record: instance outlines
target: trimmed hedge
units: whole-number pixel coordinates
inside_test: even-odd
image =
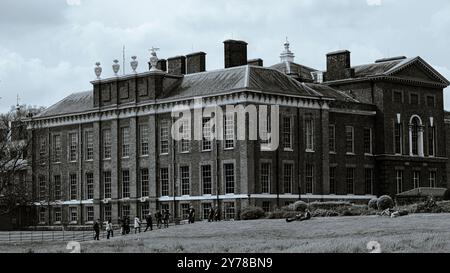
[[[384,210],[395,207],[394,206],[394,203],[391,197],[386,195],[379,197],[377,203],[378,210]]]
[[[250,220],[261,219],[261,218],[265,217],[265,213],[263,209],[259,207],[252,206],[248,206],[248,207],[243,208],[241,212],[240,217],[243,220]]]

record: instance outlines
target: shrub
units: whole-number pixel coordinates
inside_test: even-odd
[[[312,217],[333,217],[340,216],[338,215],[340,214],[335,211],[320,209],[318,209],[312,212]]]
[[[348,208],[352,206],[353,205],[347,202],[312,202],[314,203],[310,203],[309,207],[311,211],[319,209],[328,210],[337,210],[345,208]]]
[[[295,217],[295,216],[299,213],[294,211],[283,209],[277,209],[273,211],[268,213],[266,218],[269,219],[283,219]]]
[[[394,203],[391,197],[386,195],[383,196],[382,196],[378,199],[377,204],[378,210],[385,210],[389,208],[393,208],[394,207]]]
[[[377,206],[378,199],[376,198],[374,198],[370,200],[368,204],[368,207],[371,209],[377,210],[378,208],[378,204]]]
[[[298,212],[303,212],[308,208],[308,204],[303,201],[299,201],[295,202],[296,203],[290,205],[291,210]]]
[[[444,192],[443,199],[445,201],[450,201],[450,190],[448,189]]]
[[[251,220],[263,218],[265,215],[265,213],[263,209],[259,207],[251,206],[249,206],[242,209],[241,214],[240,216],[242,220]]]

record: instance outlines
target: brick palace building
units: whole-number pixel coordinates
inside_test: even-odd
[[[326,54],[326,71],[321,71],[295,63],[287,41],[281,56],[281,63],[265,68],[261,59],[247,60],[247,42],[226,40],[224,49],[225,69],[205,71],[206,54],[202,52],[160,60],[147,72],[94,80],[93,90],[70,95],[28,121],[33,141],[30,161],[33,186],[39,224],[87,224],[98,218],[115,222],[124,215],[141,216],[159,209],[169,209],[175,218],[184,218],[190,205],[196,209],[198,218],[203,219],[209,208],[219,206],[224,219],[238,218],[240,210],[249,204],[260,206],[266,211],[299,200],[346,200],[362,202],[383,194],[394,195],[418,187],[447,187],[447,153],[443,91],[450,83],[421,58],[398,57],[378,60],[370,64],[352,66],[348,50]],[[236,139],[236,115],[226,115],[224,126],[226,140],[176,141],[171,140],[172,108],[180,104],[191,105],[199,96],[205,104],[230,105],[280,105],[279,127],[280,143],[276,151],[263,150],[263,141]]]

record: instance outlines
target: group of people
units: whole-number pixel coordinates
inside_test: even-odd
[[[220,221],[220,211],[217,205],[215,208],[212,208],[212,206],[209,210],[208,217],[208,222],[219,221]]]
[[[163,228],[168,228],[171,215],[168,209],[164,209],[160,210],[157,210],[154,216],[156,223],[156,227],[159,229]],[[125,216],[118,219],[119,224],[121,228],[120,232],[122,235],[126,235],[130,233],[132,228],[130,226],[131,222],[129,216]],[[208,222],[220,221],[220,212],[217,206],[214,208],[210,207],[208,214]],[[153,229],[153,217],[152,213],[148,213],[145,217],[146,227],[144,231],[145,232],[150,229],[151,232]],[[95,233],[94,240],[99,240],[101,225],[102,225],[99,218],[98,220],[94,222],[93,227]],[[114,232],[113,225],[110,218],[106,224],[107,240],[114,236]],[[137,215],[134,219],[134,233],[141,233],[141,227],[143,224],[140,218]],[[190,206],[188,213],[188,223],[190,224],[195,222],[196,213],[194,207]]]

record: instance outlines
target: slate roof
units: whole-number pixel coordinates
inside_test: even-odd
[[[37,118],[50,116],[54,116],[66,114],[73,114],[77,113],[86,112],[94,109],[93,104],[94,106],[93,99],[93,91],[86,91],[72,94],[55,104],[49,107],[43,111],[39,114],[35,116]]]
[[[398,68],[401,67],[406,64],[413,60],[414,59],[408,58],[405,59],[395,60],[363,65],[351,67],[355,69],[355,78],[361,78],[371,76],[382,75],[386,75]]]
[[[313,72],[317,71],[316,69],[292,62],[281,62],[270,67],[288,75],[296,75],[302,79],[305,79],[313,81],[313,76],[312,78],[311,72]]]
[[[275,69],[249,65],[185,75],[182,79],[159,98],[161,100],[169,99],[171,100],[221,94],[238,90],[252,90],[270,93],[309,97],[329,97],[344,101],[351,101],[349,96],[342,92],[323,85],[300,83],[289,76]],[[39,118],[62,115],[81,113],[95,110],[93,100],[93,91],[88,91],[72,94],[45,110],[35,117]]]
[[[166,94],[164,98],[177,99],[219,94],[236,90],[254,90],[271,93],[287,94],[299,96],[317,96],[318,94],[311,90],[307,89],[295,80],[279,71],[274,69],[257,66],[247,65],[236,67],[185,75],[179,85]]]

